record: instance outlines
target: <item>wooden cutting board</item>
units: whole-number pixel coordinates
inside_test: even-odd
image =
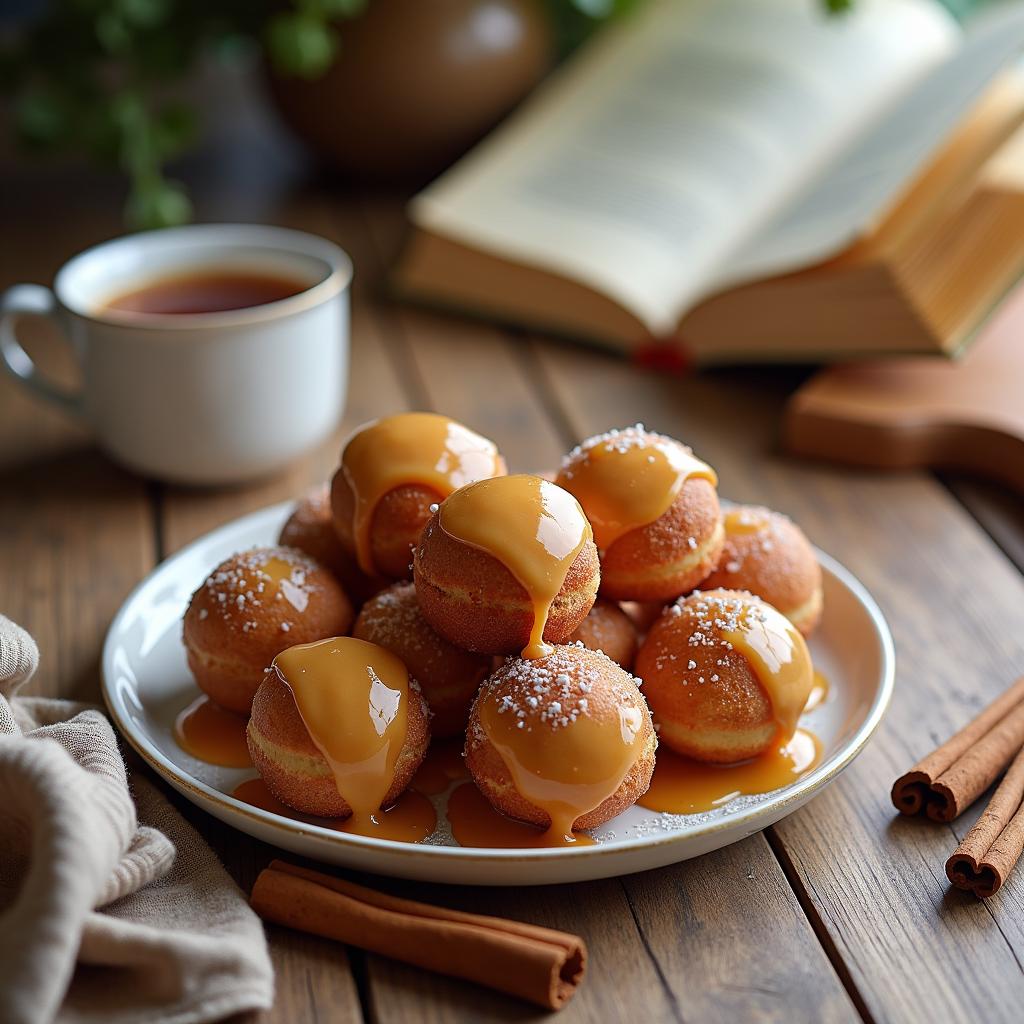
[[[1020,286],[1008,297],[961,360],[951,362],[933,357],[918,357],[836,366],[821,371],[797,391],[788,404],[784,425],[784,445],[792,453],[864,466],[899,469],[921,466],[963,469],[997,479],[1024,493],[1024,286]]]

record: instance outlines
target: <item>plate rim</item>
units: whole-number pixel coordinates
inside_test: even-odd
[[[841,750],[790,786],[783,797],[759,803],[688,830],[629,840],[611,840],[580,847],[526,848],[478,848],[401,842],[351,834],[294,820],[248,804],[212,786],[183,769],[159,749],[146,732],[118,714],[113,675],[115,645],[122,626],[141,594],[176,562],[228,534],[281,518],[294,507],[294,499],[288,499],[234,518],[197,537],[154,566],[126,596],[108,628],[101,651],[100,680],[104,704],[119,733],[154,771],[172,786],[214,804],[230,814],[243,816],[291,835],[307,836],[344,849],[440,861],[525,862],[597,857],[652,849],[714,834],[728,828],[746,836],[786,817],[788,805],[803,803],[833,781],[862,751],[884,718],[895,689],[895,646],[886,618],[871,593],[855,575],[831,555],[814,546],[819,563],[853,594],[868,614],[878,641],[881,662],[879,686],[863,721]],[[756,826],[758,818],[773,819]]]

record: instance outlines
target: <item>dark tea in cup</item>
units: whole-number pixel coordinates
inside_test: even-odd
[[[283,275],[256,271],[207,269],[183,272],[156,279],[141,287],[137,287],[108,301],[104,308],[111,311],[148,314],[173,315],[203,314],[243,309],[267,304],[291,297],[308,289],[314,283]]]

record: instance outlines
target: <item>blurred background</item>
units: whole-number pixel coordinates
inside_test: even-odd
[[[136,228],[182,223],[196,216],[196,176],[212,189],[214,173],[227,193],[285,189],[316,177],[342,188],[351,183],[384,182],[409,189],[438,173],[488,131],[597,26],[620,15],[634,0],[300,0],[294,3],[235,0],[8,0],[0,17],[0,91],[3,95],[4,196],[10,203],[30,179],[43,188],[75,168],[78,183],[49,208],[73,211],[100,181],[124,193],[124,224]],[[14,200],[3,212],[12,217],[24,203]],[[217,216],[232,217],[230,205]]]

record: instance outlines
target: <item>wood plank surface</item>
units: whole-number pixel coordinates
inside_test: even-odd
[[[1021,908],[1024,880],[1018,871],[997,898],[984,904],[948,891],[942,865],[971,821],[957,822],[954,829],[897,818],[887,796],[893,779],[972,716],[1024,669],[1024,580],[972,518],[933,477],[922,475],[881,476],[803,464],[778,455],[775,438],[781,404],[791,385],[785,372],[735,371],[682,380],[637,373],[621,363],[569,349],[535,345],[536,356],[581,436],[607,426],[611,409],[621,424],[637,420],[684,439],[719,470],[722,493],[737,500],[764,503],[793,515],[815,542],[844,562],[874,592],[891,624],[898,653],[897,691],[888,719],[864,753],[834,786],[774,828],[774,841],[782,863],[869,1016],[879,1021],[1018,1021],[1024,992]]]
[[[350,372],[347,402],[342,423],[329,439],[280,474],[247,486],[211,489],[164,486],[158,488],[160,531],[164,557],[203,533],[248,512],[279,501],[299,498],[310,485],[328,479],[337,467],[342,438],[358,424],[376,416],[409,408],[409,398],[391,351],[391,343],[372,308],[370,280],[358,273],[353,283]],[[315,1019],[355,1021],[363,1019],[353,968],[363,970],[363,954],[331,942],[270,926],[268,940],[278,977],[275,1007],[260,1019],[283,1024]],[[330,202],[318,193],[302,193],[274,212],[275,224],[316,232],[342,245],[361,268],[370,239],[356,206]],[[204,834],[244,890],[250,888],[256,872],[279,852],[244,836],[179,800],[178,807],[197,825],[202,824]]]
[[[962,474],[944,473],[941,478],[954,495],[971,513],[1020,571],[1024,573],[1024,496],[1014,492],[1007,486],[979,478],[966,476]]]
[[[0,379],[0,609],[30,629],[44,652],[35,692],[97,700],[99,651],[106,628],[127,592],[164,555],[218,524],[267,503],[293,497],[334,470],[343,434],[365,419],[406,408],[436,408],[495,438],[515,472],[544,469],[586,433],[640,420],[692,443],[720,472],[723,494],[780,507],[865,581],[881,603],[895,633],[899,660],[897,694],[888,719],[868,749],[833,787],[770,831],[703,858],[642,875],[572,886],[515,890],[462,888],[367,880],[414,897],[581,932],[592,948],[591,974],[560,1021],[740,1021],[1010,1022],[1020,1020],[1024,995],[1024,881],[1018,871],[988,904],[948,891],[941,864],[971,823],[971,814],[950,828],[897,819],[886,796],[892,778],[956,728],[1024,668],[1024,523],[1016,500],[967,481],[949,480],[952,492],[929,475],[877,476],[806,465],[779,456],[774,440],[781,405],[795,378],[791,372],[721,371],[683,380],[640,373],[618,360],[382,303],[383,270],[401,236],[400,204],[387,196],[332,196],[287,175],[265,175],[252,154],[251,187],[237,191],[223,166],[213,174],[207,153],[198,196],[201,215],[282,223],[333,237],[356,259],[349,400],[343,424],[332,438],[281,476],[248,487],[203,490],[156,485],[123,472],[93,448],[88,431]],[[439,1022],[540,1019],[541,1012],[504,996],[283,929],[267,930],[277,974],[278,1000],[265,1021]],[[17,182],[25,202],[3,204],[7,241],[0,255],[0,287],[21,280],[47,281],[65,256],[118,230],[115,193],[103,185],[68,196],[60,218],[40,200],[57,177]],[[244,889],[274,852],[171,796],[205,835]],[[70,360],[51,330],[25,325],[33,350],[60,379],[74,380]]]
[[[265,480],[243,486],[209,489],[168,486],[163,488],[160,512],[164,557],[219,524],[281,500],[299,498],[310,485],[329,479],[338,465],[342,440],[355,426],[372,418],[409,408],[410,398],[395,362],[391,341],[372,308],[372,283],[361,271],[371,244],[365,224],[355,204],[340,204],[315,193],[301,193],[275,212],[274,224],[318,233],[344,247],[360,270],[355,276],[352,289],[351,350],[348,396],[342,424],[327,440],[285,470]]]
[[[582,934],[591,947],[591,966],[599,984],[587,983],[560,1016],[568,1021],[598,1019],[603,1006],[607,1019],[628,1019],[630,1006],[642,1006],[648,1020],[718,1021],[740,1013],[759,1020],[793,1020],[780,995],[790,988],[802,990],[800,1008],[807,1020],[846,1021],[857,1016],[825,957],[778,864],[762,837],[756,837],[719,854],[634,879],[517,892],[513,899],[499,890],[463,896],[460,903],[490,913],[505,913]],[[496,441],[514,472],[555,469],[572,442],[559,411],[545,403],[545,378],[523,340],[492,329],[423,311],[399,308],[393,314],[418,373],[428,406],[482,430]],[[467,1001],[461,983],[427,977],[377,957],[368,958],[374,1002],[385,1020],[418,1021],[426,993],[440,1021],[470,1021],[479,1010]],[[393,205],[380,203],[367,207],[381,257],[373,273],[381,275],[398,240],[401,224]],[[792,958],[793,974],[757,955],[775,940],[800,953]],[[751,877],[761,879],[757,888],[766,912],[751,920]],[[654,919],[662,923],[661,941],[652,943],[648,927]],[[728,934],[728,941],[708,944],[707,937]],[[815,985],[806,984],[807,973],[814,973]]]
[[[151,511],[145,482],[111,464],[93,448],[88,429],[59,409],[29,393],[0,368],[0,610],[32,632],[43,655],[40,671],[28,688],[33,693],[99,701],[99,654],[106,628],[126,595],[153,564],[154,548]],[[45,233],[30,212],[5,202],[5,239],[0,251],[0,290],[20,282],[48,284],[65,257],[101,238],[110,227],[109,217],[86,213]],[[63,386],[75,387],[78,375],[68,346],[54,326],[34,318],[22,318],[17,331],[43,372]]]

